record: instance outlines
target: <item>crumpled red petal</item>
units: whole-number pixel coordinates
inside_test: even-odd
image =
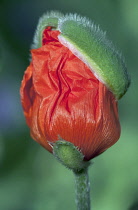
[[[60,43],[58,39],[59,31],[53,30],[49,27],[43,32],[43,46],[40,48],[31,50],[32,57],[32,61],[25,73],[21,87],[21,98],[25,116],[33,138],[51,152],[52,152],[52,148],[49,144],[49,142],[55,142],[60,137],[65,140],[71,142],[81,150],[85,157],[86,161],[98,155],[104,151],[118,140],[120,135],[120,126],[118,116],[117,103],[112,93],[108,90],[106,86],[99,81],[93,74],[90,69],[67,48]]]

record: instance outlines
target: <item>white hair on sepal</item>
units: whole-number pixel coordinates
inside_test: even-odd
[[[80,25],[81,25],[86,28],[86,30],[92,34],[92,36],[96,37],[95,41],[101,43],[105,46],[105,51],[108,47],[108,50],[111,49],[112,53],[118,55],[123,61],[125,64],[124,56],[123,58],[122,53],[119,52],[114,44],[108,38],[106,34],[106,31],[101,30],[99,26],[100,25],[95,24],[94,21],[93,21],[86,17],[83,17],[75,13],[76,14],[72,14],[70,13],[63,16],[59,17],[58,24],[58,28],[57,28],[62,34],[62,25],[67,21],[71,21],[71,20],[76,22]]]
[[[41,16],[38,22],[37,28],[36,28],[34,36],[32,46],[31,44],[31,49],[34,49],[38,47],[39,43],[39,36],[42,34],[40,34],[45,27],[47,26],[48,20],[50,18],[55,18],[59,19],[58,18],[63,16],[63,14],[61,12],[57,11],[52,11],[48,12],[42,15],[42,18]]]
[[[84,17],[82,17],[79,15],[75,13],[76,14],[72,14],[70,13],[64,16],[59,18],[58,24],[58,28],[61,33],[62,24],[66,21],[70,21],[72,20],[76,22],[80,25],[82,25],[88,29],[86,30],[92,31],[94,33],[98,33],[97,36],[100,32],[100,37],[103,36],[103,38],[106,34],[106,32],[102,31],[98,25],[97,25],[92,21],[88,18]]]

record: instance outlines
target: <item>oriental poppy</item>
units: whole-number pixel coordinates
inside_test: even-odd
[[[71,15],[63,16],[57,13],[49,13],[41,19],[35,35],[33,49],[31,51],[31,61],[29,66],[25,72],[21,86],[20,92],[22,105],[27,123],[30,129],[32,138],[49,151],[53,153],[52,143],[58,141],[59,137],[74,144],[84,156],[84,160],[90,160],[104,151],[115,143],[120,138],[120,126],[118,114],[117,101],[126,91],[129,85],[129,80],[124,63],[118,52],[112,49],[112,44],[106,41],[104,33],[94,26],[86,19]],[[79,37],[77,32],[81,32]],[[87,21],[88,23],[84,25]]]

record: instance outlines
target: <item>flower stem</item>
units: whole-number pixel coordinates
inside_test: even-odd
[[[76,194],[76,198],[77,210],[90,210],[90,184],[88,176],[88,168],[86,168],[78,172],[74,172],[75,176],[75,182]]]

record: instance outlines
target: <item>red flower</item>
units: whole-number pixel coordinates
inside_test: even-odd
[[[117,102],[114,96],[103,83],[99,81],[88,67],[67,48],[60,43],[58,39],[59,31],[55,30],[51,30],[51,27],[47,27],[43,33],[43,46],[37,49],[31,50],[32,60],[26,71],[22,82],[20,91],[22,104],[27,123],[30,129],[32,138],[34,139],[52,153],[52,147],[49,143],[56,142],[59,138],[59,137],[74,144],[84,155],[85,160],[88,160],[100,154],[112,145],[119,139],[120,133],[120,126],[118,117]]]

